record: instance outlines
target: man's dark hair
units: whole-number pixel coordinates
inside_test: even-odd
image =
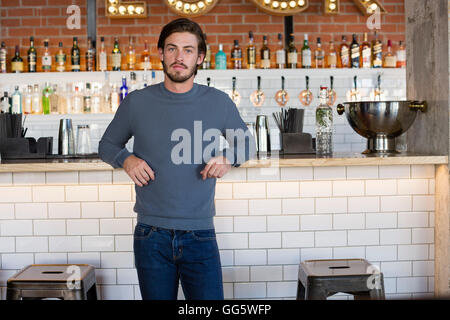
[[[160,35],[157,46],[163,50],[164,50],[165,40],[172,34],[178,32],[188,32],[193,34],[197,37],[198,43],[198,53],[206,54],[206,41],[203,32],[201,28],[197,23],[186,18],[180,18],[170,22],[166,25],[163,28]]]

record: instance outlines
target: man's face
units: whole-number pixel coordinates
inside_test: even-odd
[[[159,49],[159,54],[163,65],[164,71],[171,81],[179,83],[185,82],[193,76],[196,70],[196,66],[202,63],[205,54],[198,54],[198,41],[195,35],[188,32],[176,32],[166,38],[164,49]]]

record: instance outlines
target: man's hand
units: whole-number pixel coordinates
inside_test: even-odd
[[[211,159],[210,160],[205,167],[200,173],[204,181],[207,178],[222,178],[231,168],[231,164],[229,160],[227,158],[223,156],[218,156],[220,157],[215,157]]]
[[[145,161],[131,154],[123,163],[123,167],[126,172],[134,182],[134,183],[140,187],[143,187],[143,185],[148,185],[148,182],[150,179],[155,180],[155,175],[152,169],[148,165]]]

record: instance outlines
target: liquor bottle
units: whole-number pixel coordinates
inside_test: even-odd
[[[93,45],[93,42],[91,37],[88,37],[88,48],[86,52],[86,71],[92,72],[90,71],[96,71],[96,56],[95,49]]]
[[[291,34],[288,48],[287,59],[287,67],[291,69],[296,69],[297,67],[298,61],[298,57],[297,48],[295,47],[294,36],[295,35]]]
[[[120,104],[120,96],[121,96],[118,91],[116,83],[115,85],[114,83],[111,92],[111,112],[114,113],[116,112]]]
[[[79,90],[79,86],[75,86],[75,92],[72,98],[72,113],[77,114],[81,114],[83,111],[83,103],[84,105],[83,97]]]
[[[234,46],[231,52],[231,64],[233,69],[242,69],[242,49],[240,48],[238,40],[234,40]]]
[[[260,51],[261,55],[261,69],[270,69],[271,64],[270,59],[270,50],[267,44],[267,37],[265,34],[263,37],[263,45]]]
[[[334,42],[332,41],[330,41],[330,45],[329,50],[327,56],[327,68],[337,68],[337,53],[335,49]]]
[[[147,87],[148,85],[148,78],[147,73],[144,73],[142,79],[141,86],[140,84],[140,89],[143,89]],[[154,73],[154,71],[151,72]]]
[[[66,86],[64,94],[65,100],[65,105],[60,103],[59,105],[60,107],[60,113],[63,114],[72,114],[73,112],[73,99],[74,93],[73,88],[71,83],[66,83]]]
[[[37,64],[37,54],[36,50],[34,46],[34,37],[30,37],[30,47],[27,54],[28,62],[28,72],[36,72]]]
[[[120,71],[121,69],[122,59],[122,55],[119,46],[119,42],[118,38],[115,38],[114,48],[112,51],[112,70],[115,71]]]
[[[141,55],[141,62],[140,69],[146,71],[151,69],[152,68],[151,59],[148,46],[148,42],[146,41],[145,40],[144,49],[144,50]]]
[[[219,70],[223,70],[227,69],[227,58],[225,53],[223,50],[223,45],[221,44],[219,44],[219,51],[216,53],[215,58],[215,69]]]
[[[52,89],[52,93],[50,96],[50,114],[59,114],[59,110],[60,108],[59,106],[60,100],[59,98],[60,92],[58,92],[58,88],[57,84],[54,84]]]
[[[360,47],[357,41],[357,37],[356,34],[353,34],[353,40],[351,44],[351,68],[360,68]]]
[[[346,36],[342,36],[342,42],[340,46],[339,53],[339,62],[338,66],[341,68],[349,68],[350,66],[350,58],[349,47],[346,42],[347,42],[347,40]]]
[[[20,73],[24,71],[24,65],[23,60],[20,56],[20,50],[18,45],[16,45],[15,51],[15,55],[13,59],[11,61],[11,71],[14,73]]]
[[[63,50],[63,43],[61,42],[59,42],[59,48],[57,53],[55,57],[56,63],[56,71],[61,72],[65,72],[66,68],[66,55]]]
[[[11,111],[12,114],[22,114],[22,95],[19,90],[19,86],[15,86],[15,91],[12,96]]]
[[[325,68],[325,54],[321,44],[321,39],[319,36],[317,39],[317,47],[315,51],[315,67],[318,68]]]
[[[71,65],[72,63],[71,70],[73,72],[79,72],[81,68],[80,60],[81,58],[81,54],[80,50],[78,46],[78,42],[77,37],[74,37],[73,40],[73,46],[71,50]]]
[[[284,69],[286,65],[286,50],[283,44],[282,39],[282,34],[280,33],[278,33],[278,49],[276,52],[276,65],[278,69]]]
[[[374,39],[372,43],[372,67],[375,68],[382,68],[383,63],[382,50],[382,43],[378,38],[377,34],[375,31]]]
[[[107,54],[105,48],[105,46],[104,37],[101,37],[101,48],[99,54],[99,71],[107,71]]]
[[[399,47],[397,51],[397,68],[406,68],[406,50],[404,45],[402,41],[399,42]]]
[[[362,68],[371,68],[371,63],[372,51],[370,43],[368,41],[368,37],[367,33],[364,33],[364,41],[362,45],[361,46],[360,55],[361,59],[360,60],[360,64]]]
[[[7,52],[5,42],[1,42],[0,53],[0,73],[6,73],[7,71]]]
[[[387,51],[384,57],[384,68],[396,68],[397,64],[397,59],[396,55],[393,54],[392,49],[392,44],[391,40],[388,40],[388,46]]]
[[[102,99],[102,105],[101,107],[102,113],[111,113],[111,87],[108,79],[108,82],[103,84],[101,91]]]
[[[68,90],[64,88],[66,87],[67,89],[67,85],[65,86],[61,86],[58,88],[57,89],[57,99],[58,97],[57,104],[57,113],[60,114],[67,114],[68,112],[68,105],[69,107],[70,103],[68,103],[68,97],[69,99]]]
[[[35,84],[34,86],[32,98],[32,114],[42,114],[42,106],[41,101],[42,103],[41,95],[38,84]]]
[[[210,45],[207,41],[207,36],[205,33],[204,36],[206,47],[207,51],[206,49],[205,57],[202,64],[202,69],[210,69],[211,67],[211,52]]]
[[[42,70],[45,72],[50,72],[52,69],[52,57],[49,51],[48,44],[49,46],[49,44],[48,40],[45,40],[44,43],[44,52],[42,58]]]
[[[53,91],[52,87],[51,87],[49,82],[45,82],[45,86],[43,90],[42,99],[42,106],[43,114],[47,115],[50,114],[50,96],[52,95]]]
[[[94,87],[92,98],[91,107],[91,113],[92,113],[96,114],[101,113],[102,97],[100,93],[99,88],[96,84]]]
[[[137,78],[137,77],[135,72],[131,72],[130,75],[130,84],[129,91],[130,93],[138,89]]]
[[[1,99],[1,113],[10,113],[11,106],[10,101],[10,99],[8,95],[8,91],[7,93],[5,90],[4,95]]]
[[[305,34],[304,37],[304,44],[302,50],[302,68],[311,68],[312,66],[312,57],[311,50],[308,43],[308,34]]]
[[[333,112],[331,107],[327,104],[328,92],[327,87],[322,87],[321,85],[319,97],[320,99],[320,103],[316,110],[316,151],[318,156],[331,156],[333,151],[332,141],[333,123]]]
[[[254,44],[253,32],[251,30],[249,33],[249,44],[247,47],[247,69],[255,69],[256,67],[256,47]]]
[[[83,113],[87,114],[91,113],[92,106],[91,89],[91,85],[90,83],[86,83],[85,93],[83,99]]]
[[[26,114],[31,114],[32,112],[32,105],[33,87],[30,85],[27,86],[27,90],[28,91],[24,92],[23,103],[23,113]]]
[[[152,73],[151,85],[157,84],[156,83],[156,74],[153,70]]]
[[[122,78],[122,86],[120,88],[120,104],[123,101],[128,94],[128,88],[126,78],[124,75]]]
[[[128,70],[135,70],[136,66],[136,54],[133,42],[133,38],[131,35],[129,38],[129,44],[127,54],[127,66]]]

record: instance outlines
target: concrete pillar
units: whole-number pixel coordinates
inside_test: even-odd
[[[405,0],[406,26],[407,64],[407,100],[424,100],[428,102],[428,112],[423,114],[419,112],[417,118],[407,134],[408,151],[414,153],[449,155],[449,58],[448,7],[448,0],[435,0],[431,1],[415,0]]]

